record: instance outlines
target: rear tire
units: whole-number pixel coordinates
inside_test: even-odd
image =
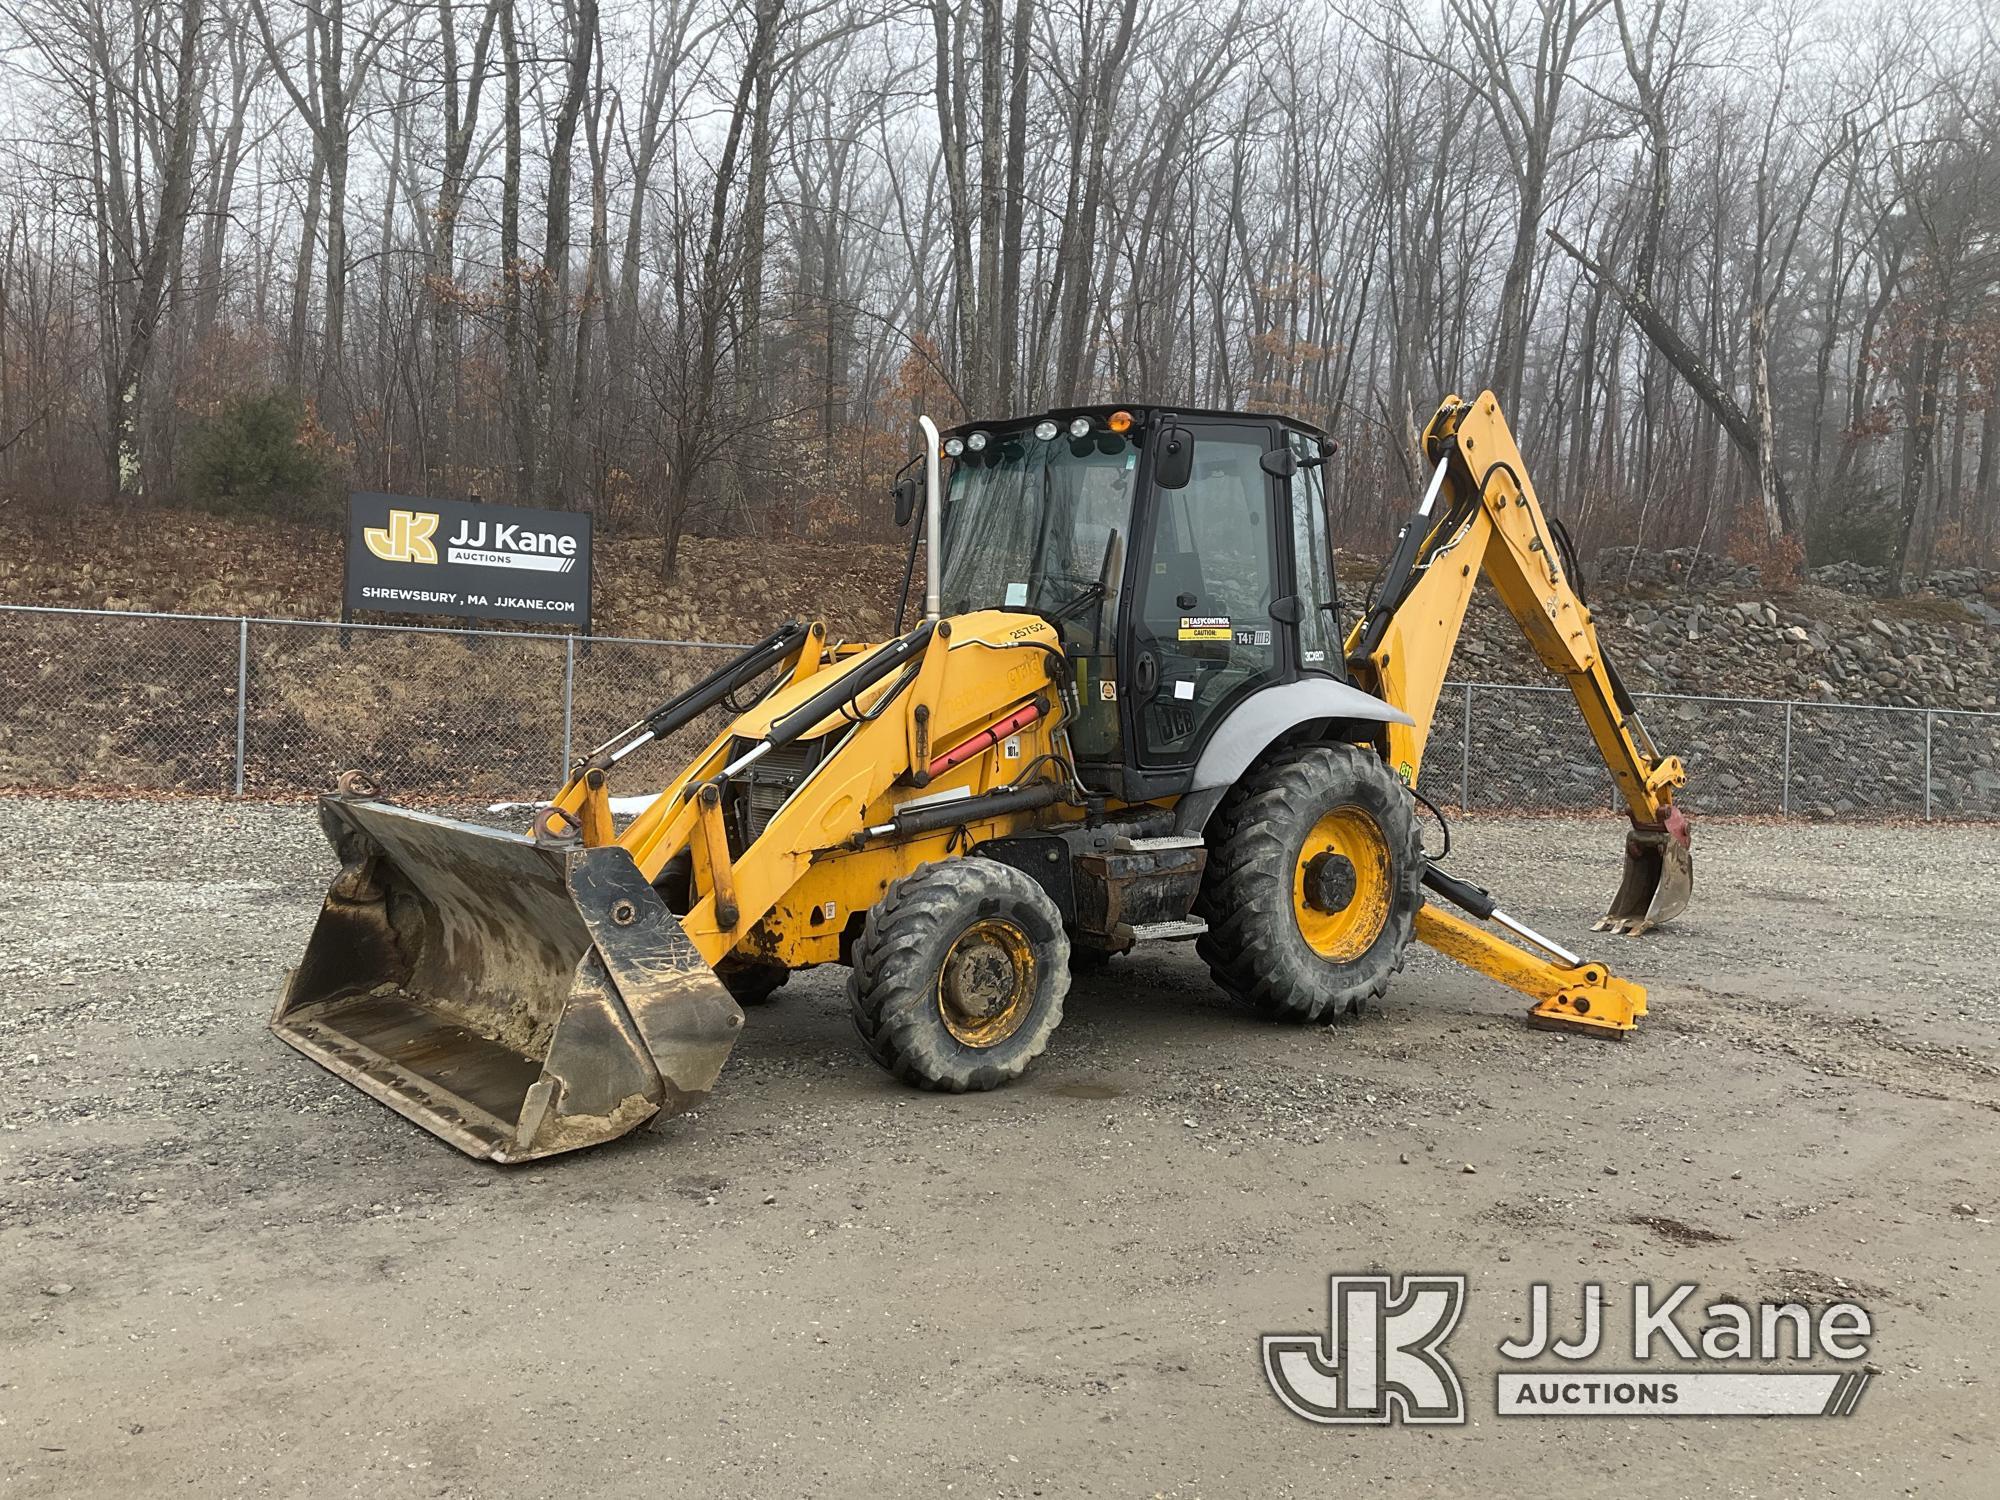
[[[1410,794],[1375,753],[1353,745],[1312,745],[1291,749],[1255,769],[1218,810],[1208,832],[1210,853],[1198,907],[1210,925],[1196,947],[1220,987],[1275,1019],[1302,1022],[1326,1021],[1360,1011],[1383,993],[1403,963],[1422,896],[1423,855]]]
[[[924,1089],[954,1092],[993,1089],[1019,1076],[1044,1049],[1060,1020],[1069,982],[1070,945],[1055,904],[1029,875],[996,861],[969,856],[922,868],[892,883],[865,920],[852,952],[849,992],[851,1014],[871,1056],[895,1077]]]

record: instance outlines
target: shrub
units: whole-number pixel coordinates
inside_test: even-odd
[[[192,505],[220,514],[269,516],[333,525],[341,516],[335,466],[304,400],[295,392],[281,390],[227,398],[213,415],[194,424],[184,442],[180,468],[182,498]]]

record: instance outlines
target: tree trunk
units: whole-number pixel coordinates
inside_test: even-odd
[[[192,202],[200,33],[204,0],[183,0],[174,77],[175,91],[168,149],[156,198],[157,219],[152,229],[112,394],[112,432],[119,496],[136,499],[144,490],[145,456],[140,445],[146,379],[170,266],[177,260]]]
[[[1034,0],[1016,0],[1011,42],[1011,69],[1005,166],[1005,208],[1002,230],[1000,306],[995,319],[1000,338],[999,371],[992,397],[997,407],[1012,409],[1021,399],[1023,382],[1020,368],[1020,297],[1026,200],[1025,177],[1029,68]]]
[[[976,363],[968,369],[968,406],[975,412],[991,410],[998,400],[1001,299],[999,291],[1000,244],[1005,203],[1002,127],[1005,28],[1003,0],[981,0],[979,191],[979,242],[975,304],[978,328]]]
[[[735,390],[736,427],[740,433],[760,429],[767,415],[764,330],[768,203],[772,142],[771,120],[775,85],[770,48],[765,48],[754,80],[749,132],[749,147],[742,216],[742,326],[738,345]],[[758,447],[738,442],[728,469],[732,503],[747,520]],[[782,8],[778,0],[764,0],[771,13],[768,20],[760,13],[758,25],[776,30]]]
[[[970,160],[964,91],[964,24],[959,6],[949,0],[930,0],[935,53],[934,102],[947,188],[945,210],[951,254],[952,351],[961,377],[961,395],[967,406],[975,409],[984,398],[977,377],[982,358],[982,315],[971,240],[976,207],[967,173]]]
[[[729,299],[723,264],[731,188],[751,106],[756,79],[765,66],[779,16],[776,4],[759,8],[757,27],[736,93],[722,152],[716,167],[696,296],[698,340],[686,399],[679,403],[663,530],[662,579],[671,583],[677,566],[679,542],[696,481],[713,454],[715,443],[715,386],[718,346]]]
[[[553,367],[558,330],[564,308],[561,292],[569,255],[574,138],[588,88],[598,29],[598,0],[576,0],[570,13],[571,30],[564,91],[558,108],[551,145],[543,251],[535,288],[535,322],[533,422],[543,428],[553,420]],[[544,480],[531,461],[522,472],[522,490],[532,498]],[[558,474],[551,477],[559,495],[566,477]],[[540,454],[539,442],[531,452]]]
[[[521,75],[519,41],[514,0],[501,0],[503,8],[500,24],[504,80],[502,198],[500,240],[504,338],[507,376],[505,406],[512,430],[514,482],[510,491],[517,502],[528,503],[528,479],[536,465],[532,402],[528,377],[524,330],[520,220],[522,150]]]
[[[1904,464],[1899,506],[1900,522],[1898,541],[1889,579],[1890,593],[1904,596],[1920,588],[1928,572],[1931,525],[1925,498],[1926,481],[1930,478],[1938,416],[1938,392],[1948,331],[1949,294],[1939,287],[1931,324],[1919,337],[1906,366],[1904,397],[1910,416],[1904,432]]]
[[[1789,529],[1781,510],[1779,495],[1781,484],[1776,453],[1766,348],[1766,320],[1763,308],[1754,308],[1749,319],[1752,391],[1751,421],[1756,445],[1755,469],[1767,543],[1776,543]]]
[[[461,92],[453,0],[438,0],[438,19],[443,65],[444,153],[434,215],[435,223],[426,293],[430,308],[432,364],[427,432],[427,488],[433,493],[449,493],[453,487],[458,383],[460,367],[459,314],[462,291],[457,282],[457,229],[467,190],[467,166],[476,128],[494,28],[500,11],[500,0],[489,0],[473,54],[470,76]]]
[[[560,487],[558,499],[568,505],[577,435],[588,421],[588,395],[591,377],[591,333],[593,321],[603,322],[604,290],[608,272],[607,215],[607,162],[616,110],[604,111],[601,88],[595,98],[586,138],[592,168],[590,236],[584,285],[578,300],[577,327],[572,365],[572,384],[567,419],[563,424],[556,471]],[[593,468],[589,489],[596,496],[601,465]],[[598,134],[600,124],[605,131],[602,140]]]
[[[224,252],[238,172],[241,164],[248,108],[261,72],[251,66],[244,38],[238,32],[230,37],[231,83],[231,113],[221,141],[207,196],[199,260],[195,334],[197,341],[206,341],[218,316],[223,299]]]
[[[343,68],[346,56],[343,0],[324,0],[323,21],[327,33],[319,55],[322,127],[327,178],[324,335],[320,380],[320,393],[338,398],[345,388],[344,355],[347,264],[346,231],[346,204],[350,148]]]
[[[1090,377],[1089,320],[1093,288],[1090,263],[1099,252],[1097,225],[1103,201],[1109,140],[1134,31],[1138,0],[1121,0],[1116,31],[1098,67],[1088,98],[1088,149],[1074,234],[1066,223],[1064,235],[1067,257],[1056,356],[1055,401],[1061,405],[1082,401]]]
[[[1770,446],[1760,435],[1756,425],[1700,357],[1650,299],[1641,298],[1601,264],[1551,228],[1547,236],[1615,296],[1639,330],[1647,336],[1724,428],[1753,474],[1764,484]],[[1796,534],[1797,525],[1783,477],[1775,462],[1768,462],[1768,494],[1782,534]]]
[[[1993,389],[1990,370],[1985,393],[1986,403],[1980,429],[1979,456],[1974,479],[1974,526],[1979,545],[1978,551],[1969,560],[1990,566],[1993,558],[1993,544],[2000,528],[2000,490],[2000,393]]]
[[[303,209],[288,326],[286,362],[287,384],[302,393],[305,389],[306,348],[310,323],[310,310],[324,175],[324,160],[315,134],[306,201]]]

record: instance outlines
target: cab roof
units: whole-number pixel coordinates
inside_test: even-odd
[[[1152,427],[1163,414],[1206,421],[1242,421],[1271,422],[1330,443],[1336,441],[1330,433],[1318,425],[1282,413],[1209,408],[1165,403],[1121,402],[1054,407],[1025,414],[969,420],[944,429],[944,436],[962,436],[976,430],[1011,430],[1049,419],[1064,423],[1081,415],[1103,423],[1117,411],[1131,412],[1140,428]]]

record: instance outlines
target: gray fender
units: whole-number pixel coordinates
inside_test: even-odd
[[[1215,729],[1197,763],[1188,792],[1176,807],[1176,829],[1183,833],[1198,833],[1223,795],[1274,740],[1301,724],[1319,720],[1343,720],[1414,725],[1409,714],[1351,685],[1327,678],[1310,677],[1261,689],[1235,707]]]

